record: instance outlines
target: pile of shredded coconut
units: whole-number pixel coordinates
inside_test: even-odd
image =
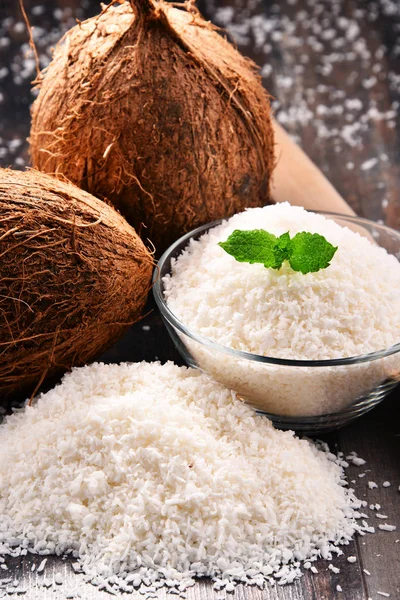
[[[230,348],[262,355],[290,359],[318,360],[354,356],[384,349],[400,341],[400,262],[367,238],[320,215],[284,203],[250,210],[236,215],[190,244],[172,265],[172,273],[164,278],[165,294],[168,306],[177,317],[194,332]],[[218,246],[218,242],[225,241],[235,229],[243,230],[264,229],[278,236],[288,231],[292,236],[301,231],[321,234],[338,249],[328,268],[304,275],[293,271],[287,262],[278,270],[266,268],[261,264],[240,263]]]
[[[232,591],[236,581],[262,585],[267,581],[290,582],[301,575],[301,562],[332,557],[332,552],[342,554],[337,544],[348,543],[355,531],[367,528],[356,523],[362,504],[346,486],[341,460],[307,440],[300,440],[291,432],[276,431],[270,422],[237,400],[233,394],[198,371],[168,364],[145,363],[114,365],[96,364],[72,371],[59,386],[40,397],[36,404],[6,418],[0,433],[0,555],[18,556],[28,549],[37,554],[72,553],[91,580],[103,589],[131,591],[142,584],[151,590],[165,583],[183,590],[194,583],[193,577],[211,576],[217,587]]]

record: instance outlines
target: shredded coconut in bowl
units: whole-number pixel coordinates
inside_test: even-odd
[[[283,203],[248,210],[233,217],[190,243],[180,256],[173,262],[171,274],[163,278],[165,299],[170,310],[193,332],[229,348],[264,356],[293,360],[325,360],[361,355],[387,348],[400,341],[400,262],[368,238],[321,215]],[[253,363],[215,352],[191,340],[184,340],[199,366],[223,383],[248,398],[257,407],[277,415],[316,415],[338,411],[400,369],[399,354],[369,363],[343,367],[302,369]],[[263,229],[278,236],[286,232],[292,236],[301,231],[321,234],[338,249],[328,268],[306,275],[293,271],[286,261],[279,270],[267,269],[261,264],[239,263],[219,246],[236,229],[246,230]]]
[[[342,552],[336,545],[349,542],[356,530],[363,530],[358,509],[363,505],[346,486],[341,461],[327,449],[273,428],[270,422],[236,399],[234,394],[197,370],[168,364],[145,363],[112,365],[96,364],[72,371],[60,385],[40,397],[36,404],[7,418],[0,429],[0,555],[17,556],[27,550],[40,554],[72,552],[92,582],[108,590],[111,585],[129,592],[140,585],[151,586],[158,582],[178,582],[180,590],[194,583],[193,577],[209,576],[221,587],[234,580],[261,585],[272,579],[286,584],[301,575],[301,562]]]

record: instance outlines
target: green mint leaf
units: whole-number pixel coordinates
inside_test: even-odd
[[[286,259],[288,261],[290,249],[289,251],[290,245],[290,241],[291,243],[289,232],[287,232],[283,234],[277,239],[277,245],[279,249],[283,252],[285,261]]]
[[[226,252],[234,257],[239,262],[247,262],[251,264],[258,263],[262,263],[267,268],[279,269],[285,257],[283,252],[278,243],[278,238],[264,230],[248,230],[250,231],[235,230],[228,238],[225,242],[218,243]]]
[[[298,271],[304,274],[312,272],[328,267],[337,249],[322,236],[318,234],[313,234],[306,232],[300,232],[290,239],[289,231],[278,237],[262,229],[258,230],[235,230],[226,241],[218,244],[229,254],[235,258],[238,262],[261,263],[267,268],[279,269],[286,259],[294,271]]]
[[[313,234],[306,232],[297,233],[290,241],[289,246],[289,262],[292,269],[306,274],[312,272],[316,272],[329,266],[332,259],[337,249],[322,236],[318,234]]]

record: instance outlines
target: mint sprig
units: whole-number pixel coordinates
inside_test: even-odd
[[[220,241],[219,245],[239,262],[258,263],[264,264],[266,268],[280,269],[286,259],[294,271],[298,271],[304,274],[312,272],[316,272],[329,266],[337,248],[328,242],[324,236],[307,232],[299,232],[291,239],[288,231],[278,237],[262,229],[254,230],[235,230],[224,243]]]

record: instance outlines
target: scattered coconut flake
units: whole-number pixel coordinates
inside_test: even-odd
[[[375,528],[372,526],[367,526],[369,527],[365,527],[365,532],[370,533],[375,533]]]
[[[348,558],[347,556],[347,561],[350,563],[355,563],[357,560],[356,556],[349,556]]]
[[[378,527],[381,530],[385,531],[389,531],[391,532],[396,530],[396,526],[394,525],[390,525],[385,523],[383,524],[379,524]]]
[[[365,89],[370,89],[377,83],[377,79],[374,75],[370,77],[363,80],[362,84]]]
[[[382,484],[382,487],[390,487],[391,485],[392,484],[388,481],[384,481]]]
[[[329,564],[328,567],[332,572],[336,574],[340,572],[340,568],[338,568],[331,564]]]
[[[364,162],[360,165],[360,169],[363,171],[369,170],[373,168],[379,162],[377,158],[373,158]]]
[[[366,464],[366,461],[360,457],[358,457],[356,453],[352,453],[345,458],[354,465],[357,466],[361,466]]]
[[[31,13],[36,16],[38,16],[44,14],[45,10],[45,6],[43,5],[36,5],[31,8]]]
[[[271,65],[267,63],[263,65],[260,71],[261,76],[264,77],[268,77],[272,74],[273,70]]]
[[[37,573],[39,574],[43,572],[48,559],[46,558],[44,558],[40,563],[37,569]]]

